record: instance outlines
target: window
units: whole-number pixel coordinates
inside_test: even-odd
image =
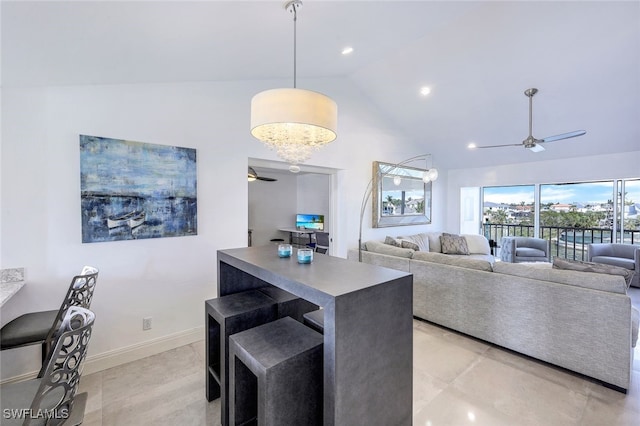
[[[581,260],[587,260],[587,248],[589,243],[621,242],[640,245],[640,179],[628,179],[590,182],[490,187],[482,187],[483,219],[482,233],[498,245],[503,236],[537,236],[550,241],[552,256]]]

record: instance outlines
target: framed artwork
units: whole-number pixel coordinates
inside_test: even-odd
[[[374,228],[410,225],[427,224],[431,223],[431,182],[427,183],[423,182],[424,169],[402,166],[375,161],[373,165],[373,199],[372,203],[373,211],[372,215]]]
[[[82,235],[82,243],[88,243],[123,240],[197,235],[197,173],[195,149],[138,142],[94,136],[80,135],[80,164]]]

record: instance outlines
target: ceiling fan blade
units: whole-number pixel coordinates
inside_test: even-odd
[[[262,181],[273,182],[278,180],[274,178],[264,177],[258,176],[257,172],[252,167],[248,167],[248,181],[250,181],[260,180]]]
[[[541,143],[550,142],[581,136],[587,133],[583,130],[578,130],[580,131],[575,131],[556,135],[547,137],[540,140],[538,141]]]
[[[522,143],[518,143],[516,144],[506,144],[500,145],[482,146],[477,146],[472,149],[495,148],[513,146],[517,146],[522,147],[523,145]]]

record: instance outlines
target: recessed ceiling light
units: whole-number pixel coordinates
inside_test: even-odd
[[[352,47],[348,46],[343,49],[341,53],[343,54],[341,55],[346,55],[350,54],[355,50]]]
[[[428,95],[431,91],[432,90],[428,87],[425,86],[420,89],[420,94],[424,96]]]
[[[475,143],[471,142],[472,143],[469,143],[467,147],[469,148],[467,149],[473,149],[477,148],[477,145]]]

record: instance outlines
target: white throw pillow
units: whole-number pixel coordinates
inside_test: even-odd
[[[487,238],[481,235],[477,234],[463,234],[462,236],[466,239],[468,248],[470,254],[487,254],[487,255],[491,253],[490,247]]]

